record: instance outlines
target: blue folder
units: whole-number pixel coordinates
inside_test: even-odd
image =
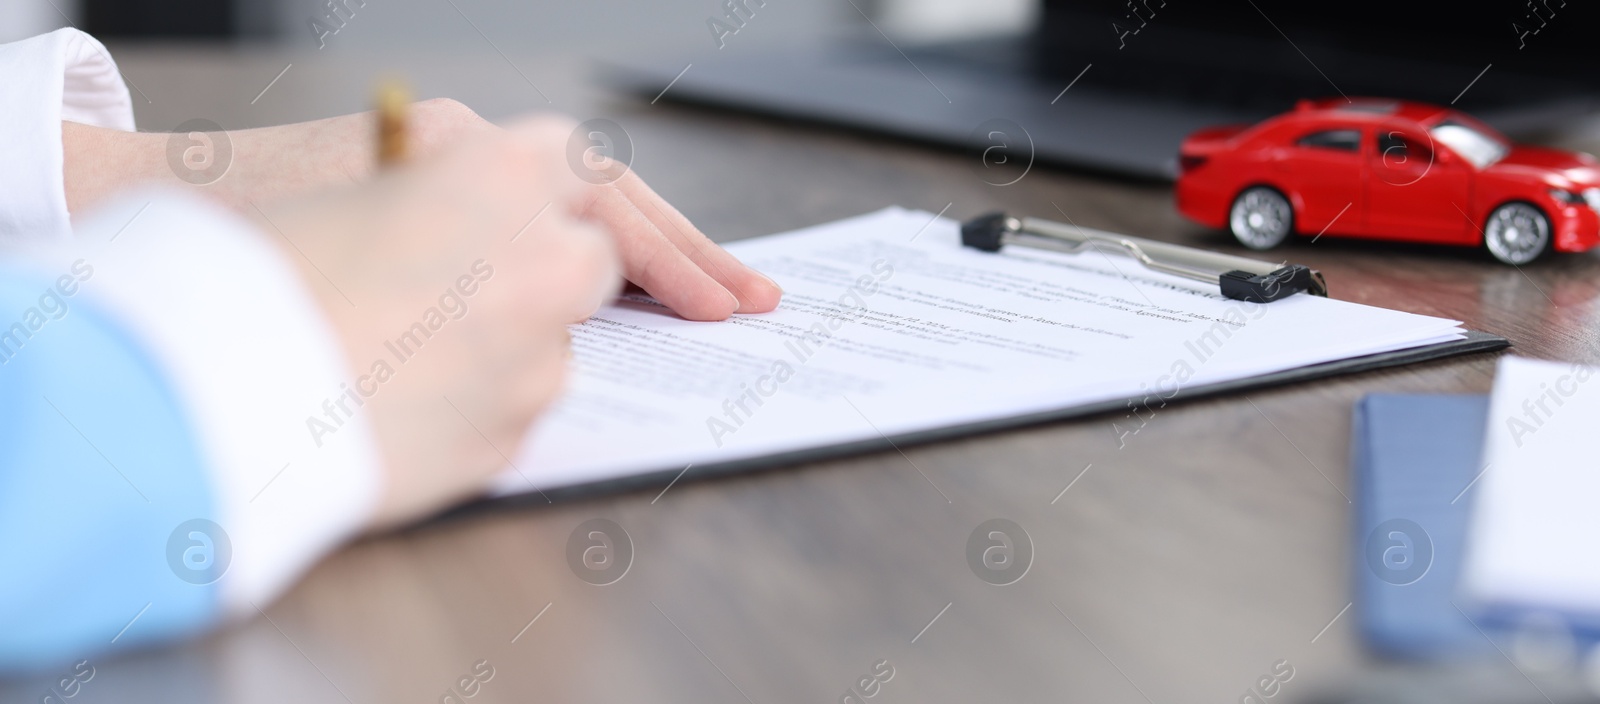
[[[1352,557],[1356,581],[1355,611],[1362,640],[1378,654],[1409,659],[1440,660],[1496,654],[1486,633],[1501,638],[1460,599],[1456,589],[1465,551],[1469,512],[1482,464],[1480,460],[1489,402],[1483,395],[1414,395],[1372,394],[1355,404],[1352,433],[1352,471],[1356,498]]]

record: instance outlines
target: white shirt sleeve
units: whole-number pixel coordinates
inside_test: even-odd
[[[66,28],[13,43],[0,44],[0,165],[0,248],[32,241],[68,239],[72,233],[65,197],[61,124],[63,120],[128,131],[135,129],[129,91],[109,54],[99,41],[76,29]]]
[[[365,414],[357,412],[331,433],[311,434],[307,418],[323,418],[325,402],[346,403],[345,391],[356,387],[349,363],[335,333],[287,256],[260,230],[237,215],[192,195],[148,189],[117,197],[80,220],[75,241],[54,245],[45,260],[65,274],[79,258],[91,269],[78,294],[112,313],[154,358],[187,411],[193,435],[211,473],[221,524],[232,544],[232,560],[218,584],[224,607],[234,616],[254,614],[323,555],[367,526],[381,497],[382,473],[375,439]]]

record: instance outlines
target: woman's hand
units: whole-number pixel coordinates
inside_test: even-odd
[[[232,161],[220,179],[206,185],[191,185],[172,171],[166,154],[171,134],[129,133],[69,123],[63,123],[66,189],[69,208],[73,213],[133,184],[158,182],[196,190],[248,215],[253,205],[319,192],[372,178],[375,119],[370,112],[296,124],[227,132]],[[782,293],[774,283],[725,252],[625,166],[619,179],[602,185],[574,179],[573,212],[606,227],[615,238],[624,277],[690,320],[721,320],[736,312],[765,312],[776,308]],[[504,130],[486,121],[456,101],[438,99],[416,103],[411,111],[408,134],[414,157],[425,158],[474,139],[504,136]],[[566,138],[546,156],[553,168],[567,168]],[[522,195],[534,208],[544,204],[537,193]]]
[[[510,462],[531,422],[557,396],[569,350],[566,325],[585,318],[616,293],[621,284],[613,235],[582,216],[588,190],[567,168],[561,153],[571,124],[546,117],[507,130],[484,131],[360,185],[329,188],[319,194],[250,210],[260,226],[298,268],[341,341],[385,466],[387,481],[374,526],[391,525],[419,517],[479,491]]]

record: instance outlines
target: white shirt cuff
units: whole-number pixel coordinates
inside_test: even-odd
[[[65,28],[0,47],[0,165],[0,247],[32,241],[68,239],[72,232],[66,202],[63,168],[62,120],[128,131],[135,129],[132,107],[127,87],[104,45],[77,29]]]
[[[337,336],[290,261],[265,235],[240,217],[192,196],[148,190],[120,197],[81,222],[73,248],[94,270],[82,287],[85,294],[124,322],[163,368],[185,407],[214,480],[220,523],[232,543],[232,559],[219,583],[224,606],[234,615],[249,614],[272,599],[322,555],[364,528],[377,506],[382,488],[380,457],[366,416],[357,414],[316,444],[305,419],[321,415],[325,400],[342,401],[343,389],[356,386]]]

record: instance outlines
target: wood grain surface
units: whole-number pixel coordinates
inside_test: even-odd
[[[894,671],[869,702],[1235,702],[1281,659],[1295,669],[1276,701],[1296,701],[1376,670],[1354,636],[1348,452],[1351,404],[1371,392],[1486,392],[1498,355],[1477,355],[1248,394],[1171,405],[1120,444],[1112,415],[711,481],[688,475],[674,486],[561,504],[484,512],[362,540],[327,558],[265,613],[196,643],[104,663],[87,701],[440,702],[484,661],[494,672],[471,702],[837,702],[883,661]],[[165,130],[199,116],[233,129],[363,110],[375,76],[394,70],[410,77],[419,96],[455,96],[495,120],[536,108],[617,120],[634,140],[637,170],[714,238],[725,241],[815,224],[896,204],[966,218],[995,208],[1240,254],[1230,237],[1189,224],[1176,215],[1167,186],[1126,182],[1039,165],[1011,187],[989,186],[974,175],[968,154],[886,138],[608,95],[580,62],[566,57],[291,54],[167,47],[116,47],[145,130]],[[1512,339],[1517,355],[1600,363],[1600,257],[1558,255],[1519,270],[1495,264],[1479,252],[1325,239],[1292,243],[1282,256],[1324,270],[1335,298],[1450,318]],[[968,567],[967,540],[978,524],[997,517],[1022,525],[1035,546],[1030,570],[1015,584],[994,587]],[[568,565],[567,539],[581,523],[600,517],[617,523],[633,545],[632,567],[615,584],[589,585]]]

